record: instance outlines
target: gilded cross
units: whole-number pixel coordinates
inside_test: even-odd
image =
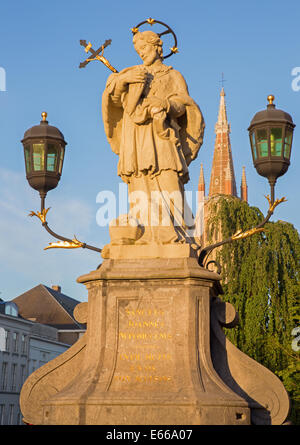
[[[222,89],[224,87],[224,83],[226,80],[224,78],[224,73],[222,72],[221,81],[220,82],[222,85]]]

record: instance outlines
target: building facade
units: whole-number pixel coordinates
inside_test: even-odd
[[[41,284],[10,301],[6,302],[0,299],[0,425],[23,425],[19,404],[19,397],[22,386],[27,377],[34,371],[67,350],[85,331],[85,325],[78,324],[73,316],[73,310],[80,302],[61,293],[61,288],[58,286],[48,287]]]
[[[58,341],[58,334],[57,329],[27,320],[23,319],[19,314],[17,305],[12,302],[1,302],[0,305],[0,425],[18,425],[22,424],[22,415],[20,411],[19,402],[20,391],[25,380],[34,370],[56,357],[67,349],[69,345]]]

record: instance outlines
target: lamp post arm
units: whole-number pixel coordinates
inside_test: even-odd
[[[46,209],[45,206],[45,195],[41,195],[41,212],[31,212],[28,216],[35,216],[39,218],[42,223],[42,225],[50,235],[59,240],[61,240],[57,242],[51,243],[43,249],[46,250],[52,248],[66,248],[70,249],[75,248],[85,248],[101,253],[102,249],[95,247],[79,241],[74,234],[74,238],[72,239],[64,237],[56,233],[50,229],[46,220],[46,216],[50,208]]]
[[[246,238],[260,232],[264,231],[264,226],[269,220],[273,214],[275,209],[281,202],[285,202],[286,200],[284,197],[273,202],[268,195],[266,197],[269,203],[269,209],[267,214],[263,221],[260,224],[253,228],[249,229],[245,231],[240,230],[230,237],[226,239],[216,243],[207,246],[201,249],[198,259],[198,264],[202,267],[204,267],[204,263],[205,259],[210,253],[210,252],[216,248],[234,241]],[[220,266],[221,265],[217,264],[219,273],[220,271]],[[215,263],[215,261],[211,261]]]

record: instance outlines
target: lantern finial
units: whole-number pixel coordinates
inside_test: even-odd
[[[270,105],[273,105],[273,102],[275,99],[274,95],[268,95],[267,99]]]
[[[43,122],[48,122],[46,121],[47,117],[47,111],[46,113],[45,111],[41,113],[42,118]]]

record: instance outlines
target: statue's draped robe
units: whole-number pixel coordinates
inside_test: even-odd
[[[148,177],[151,191],[154,183],[161,183],[159,187],[162,191],[163,183],[163,172],[174,172],[178,186],[171,186],[178,189],[183,196],[183,185],[189,181],[188,165],[197,155],[203,139],[204,127],[204,122],[202,114],[198,106],[189,95],[186,83],[181,74],[172,68],[161,63],[156,67],[142,66],[148,71],[145,83],[130,83],[125,92],[120,93],[118,88],[120,76],[128,71],[139,69],[140,66],[127,68],[119,73],[110,75],[102,99],[102,109],[105,132],[112,149],[119,157],[118,174],[124,182],[130,184],[142,177],[144,182]],[[151,117],[151,100],[153,96],[163,100],[165,110],[158,113]],[[176,183],[172,177],[171,182]],[[173,175],[169,173],[168,178]],[[172,193],[172,189],[167,191]]]
[[[102,108],[104,125],[106,134],[113,151],[120,156],[118,168],[118,173],[125,182],[129,182],[132,175],[138,176],[142,172],[147,172],[151,176],[159,174],[163,170],[172,170],[177,172],[185,184],[188,180],[188,164],[196,157],[203,140],[204,121],[200,110],[195,102],[190,98],[185,80],[178,71],[161,64],[159,69],[156,73],[148,74],[148,80],[145,84],[141,83],[130,84],[126,92],[121,95],[115,95],[116,88],[120,74],[137,67],[130,67],[117,74],[112,74],[109,78],[103,96],[103,104]],[[149,104],[147,100],[150,96],[155,96],[166,101],[168,112],[161,112],[157,118],[151,119],[149,111]]]

